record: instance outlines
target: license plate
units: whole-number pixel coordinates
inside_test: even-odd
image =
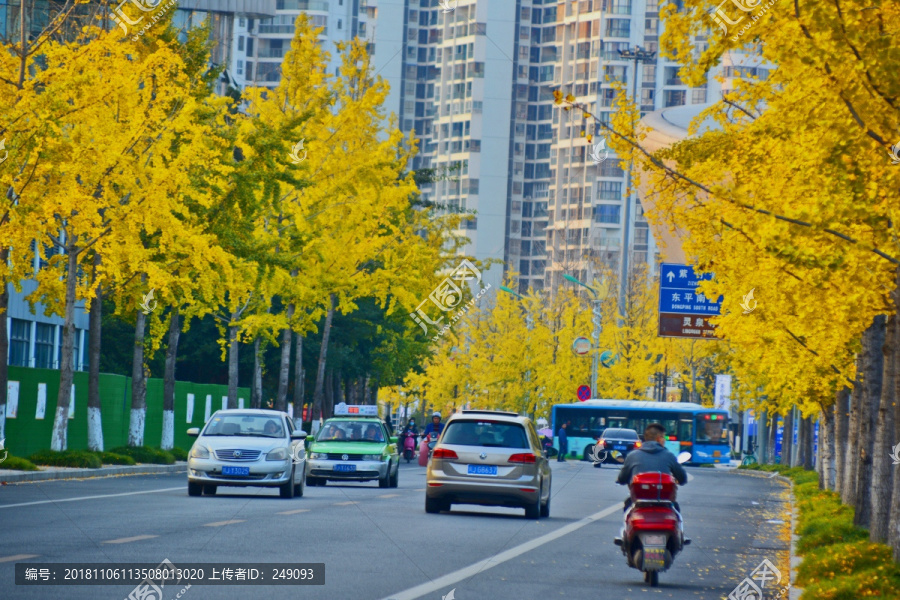
[[[335,464],[333,470],[336,471],[347,472],[351,472],[356,470],[356,464]]]
[[[642,541],[644,545],[653,546],[664,546],[666,543],[666,536],[654,534],[655,535],[647,535],[643,536]]]
[[[662,570],[665,566],[665,548],[648,548],[644,547],[643,566],[643,570]]]
[[[613,448],[615,450],[621,451],[625,451],[626,450],[626,446],[622,445],[614,445]]]
[[[222,475],[241,476],[247,476],[251,473],[249,467],[244,467],[224,466],[222,469]]]
[[[720,457],[722,452],[717,450],[713,452],[713,456],[716,457]]]
[[[477,465],[468,465],[468,475],[479,475],[496,476],[498,473],[497,466]]]

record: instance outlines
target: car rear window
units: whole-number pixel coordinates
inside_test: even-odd
[[[632,430],[626,429],[608,429],[604,431],[602,438],[615,438],[625,440],[639,440],[637,433]]]
[[[530,448],[524,427],[516,423],[503,422],[484,420],[455,420],[448,424],[441,440],[442,444],[473,446],[516,448]]]

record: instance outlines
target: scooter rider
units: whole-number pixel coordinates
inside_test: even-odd
[[[401,448],[405,447],[405,438],[412,436],[415,444],[415,442],[418,435],[418,431],[416,423],[414,418],[410,418],[405,428],[401,434],[400,446]]]
[[[432,416],[432,422],[427,425],[424,430],[423,436],[427,438],[429,434],[434,433],[438,436],[442,433],[445,424],[441,420],[441,412],[435,412]]]
[[[681,486],[687,484],[687,474],[685,470],[678,462],[676,457],[665,448],[665,429],[661,424],[653,423],[646,427],[644,434],[644,440],[640,448],[630,453],[626,458],[617,479],[616,483],[628,486],[635,475],[648,472],[659,472],[672,475]],[[626,513],[632,502],[630,497],[625,500],[624,507]],[[681,512],[677,502],[673,502],[675,510]]]

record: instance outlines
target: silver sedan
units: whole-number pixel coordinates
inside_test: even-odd
[[[188,495],[195,496],[215,494],[218,486],[245,486],[278,487],[282,498],[291,498],[304,495],[306,457],[304,442],[306,432],[295,429],[288,415],[280,411],[256,409],[230,409],[217,411],[203,429],[191,428],[186,433],[197,438],[190,451],[188,459]]]

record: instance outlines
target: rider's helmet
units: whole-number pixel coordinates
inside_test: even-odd
[[[439,420],[443,417],[441,417],[441,413],[436,411],[432,415],[432,419],[434,418],[438,418]]]

